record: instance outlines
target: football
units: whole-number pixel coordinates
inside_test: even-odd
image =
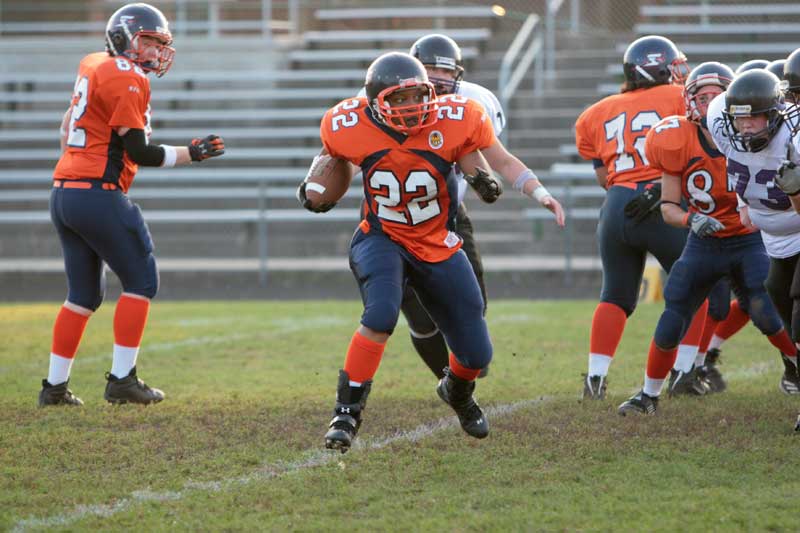
[[[348,190],[353,177],[349,163],[345,160],[326,155],[320,155],[315,158],[306,178],[306,198],[311,201],[313,207],[317,207],[323,204],[332,204],[338,202]]]

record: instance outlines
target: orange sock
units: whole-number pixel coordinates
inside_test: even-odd
[[[81,314],[66,307],[62,306],[56,318],[54,325],[51,353],[67,359],[71,359],[75,356],[90,315]]]
[[[728,339],[745,326],[749,320],[749,316],[740,308],[738,300],[732,300],[730,307],[730,311],[728,317],[722,322],[721,322],[713,334],[722,339]]]
[[[769,341],[785,355],[791,358],[796,357],[797,352],[797,348],[791,340],[787,331],[782,328],[779,332],[768,337]]]
[[[613,357],[620,342],[625,326],[627,320],[627,316],[624,310],[617,305],[605,302],[600,302],[597,306],[593,317],[590,338],[590,354],[605,355],[609,357]]]
[[[123,293],[118,301],[113,319],[114,341],[117,345],[128,347],[140,347],[147,320],[150,304],[149,298],[139,297]]]
[[[658,347],[653,340],[651,343],[648,356],[646,371],[646,376],[653,379],[657,379],[661,380],[665,379],[675,362],[677,354],[677,347],[670,350],[663,350]]]
[[[385,348],[385,343],[379,343],[366,338],[357,330],[351,340],[347,353],[344,366],[344,370],[348,373],[350,380],[358,383],[362,383],[373,378],[377,371]]]
[[[708,315],[705,323],[702,336],[700,341],[699,350],[700,353],[706,353],[712,336],[720,323]]]
[[[459,363],[454,354],[450,352],[449,359],[449,366],[453,374],[465,380],[472,381],[476,379],[480,373],[480,369],[473,369],[465,367]]]
[[[705,300],[696,312],[680,344],[691,346],[699,346],[707,314],[708,306],[708,300]]]

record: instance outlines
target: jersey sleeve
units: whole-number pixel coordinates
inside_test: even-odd
[[[479,104],[469,101],[467,108],[467,118],[466,131],[469,132],[465,142],[456,157],[456,161],[465,155],[475,151],[487,148],[496,142],[496,138],[491,120]]]
[[[331,125],[332,119],[332,110],[328,110],[323,117],[320,124],[320,137],[324,148],[332,157],[340,157],[340,156],[333,138]]]
[[[650,129],[646,135],[645,146],[645,154],[649,167],[674,176],[682,176],[686,159],[684,152],[686,144],[686,135],[690,132],[687,124],[679,121],[677,117],[667,117]]]
[[[707,122],[709,130],[716,145],[723,153],[727,151],[727,147],[729,143],[727,138],[724,133],[724,118],[722,114],[726,100],[724,92],[712,100],[708,107],[707,116]]]
[[[593,135],[591,133],[591,108],[583,112],[576,121],[575,126],[576,146],[579,154],[583,159],[590,160],[602,160],[601,154],[595,146]]]
[[[133,129],[145,129],[145,117],[150,98],[150,87],[147,78],[132,72],[129,74],[121,75],[108,79],[101,89],[104,93],[111,115],[108,122],[108,126],[115,128],[125,127]]]

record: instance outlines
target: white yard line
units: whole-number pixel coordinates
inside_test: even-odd
[[[19,520],[11,531],[16,533],[30,530],[65,526],[88,517],[96,516],[106,518],[127,510],[142,502],[168,502],[181,500],[193,492],[228,492],[253,483],[265,482],[312,468],[338,462],[343,466],[342,457],[348,457],[336,452],[315,448],[304,452],[298,460],[289,462],[278,462],[266,465],[244,476],[201,482],[187,480],[180,491],[154,491],[149,488],[133,491],[126,497],[104,504],[80,505],[71,510],[61,514],[38,518],[34,517]],[[389,436],[357,440],[349,453],[364,453],[371,450],[379,450],[400,442],[416,442],[444,430],[459,427],[455,416],[440,419],[407,431],[402,431]],[[486,407],[485,411],[490,420],[507,415],[524,408],[536,406],[552,399],[547,397],[542,397],[512,403]],[[459,434],[459,438],[469,439],[469,437]]]

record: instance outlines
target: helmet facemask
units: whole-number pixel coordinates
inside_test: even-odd
[[[750,105],[732,105],[727,109],[723,111],[725,135],[729,138],[732,147],[738,152],[758,152],[767,147],[783,122],[784,118],[783,109],[752,110]],[[759,131],[747,133],[738,132],[735,123],[736,118],[753,116],[763,114],[767,117],[766,126]]]
[[[706,117],[710,100],[704,104],[698,102],[698,98],[705,95],[711,95],[716,92],[717,95],[724,91],[731,81],[729,78],[723,77],[715,73],[702,75],[686,84],[684,91],[684,96],[686,111],[686,117],[691,121],[700,124],[705,124]],[[710,90],[710,88],[718,88],[719,92]]]
[[[425,128],[434,124],[438,119],[438,104],[434,87],[432,83],[416,79],[402,80],[399,85],[389,87],[380,92],[371,104],[382,122],[394,130],[407,135],[413,135]],[[399,105],[392,105],[389,100],[392,95],[398,92],[413,94],[414,90],[422,94],[422,102]]]
[[[163,76],[171,67],[175,54],[175,49],[169,45],[173,42],[170,35],[141,31],[136,33],[130,41],[130,47],[122,54],[138,65],[146,72],[154,72],[159,77]],[[149,36],[161,41],[159,43],[151,42],[145,44],[140,37]],[[149,57],[151,49],[155,49],[155,57]]]

